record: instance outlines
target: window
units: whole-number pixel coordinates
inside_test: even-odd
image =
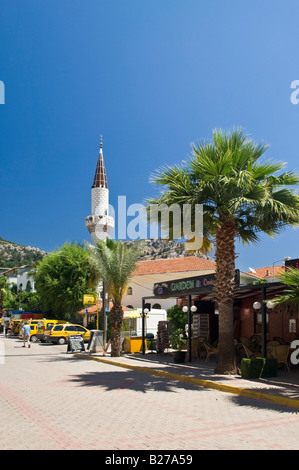
[[[66,326],[65,329],[65,331],[76,331],[76,330],[75,326],[71,325],[70,326]]]
[[[54,327],[54,331],[62,331],[63,329],[63,325],[59,325]],[[48,328],[50,329],[53,327]]]
[[[159,304],[154,304],[153,307],[153,309],[161,309],[161,305]]]
[[[127,295],[133,295],[133,291],[132,287],[129,286],[127,289]]]
[[[74,328],[76,329],[74,330],[81,332],[86,333],[86,332],[85,328],[81,327],[82,326],[78,326]]]

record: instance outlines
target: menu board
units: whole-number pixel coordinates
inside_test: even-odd
[[[85,351],[84,340],[82,335],[71,335],[68,337],[67,352],[78,352]]]

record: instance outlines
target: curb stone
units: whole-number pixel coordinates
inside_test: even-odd
[[[74,356],[86,360],[92,360],[127,369],[147,374],[165,378],[176,381],[180,381],[205,388],[208,388],[249,398],[266,401],[277,404],[294,408],[299,408],[299,400],[294,398],[284,397],[268,393],[265,393],[225,384],[208,380],[200,379],[192,377],[159,370],[153,368],[137,366],[125,363],[122,363],[98,357],[76,353]]]

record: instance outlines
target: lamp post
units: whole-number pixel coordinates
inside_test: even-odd
[[[191,306],[191,296],[188,296],[188,306],[184,306],[183,308],[183,312],[186,313],[188,312],[188,361],[191,362],[192,360],[192,353],[191,349],[192,349],[191,324],[191,313],[195,313],[197,311],[197,307],[195,305]]]
[[[149,313],[149,309],[145,308],[145,302],[143,298],[142,303],[142,355],[145,355],[145,318],[148,313]]]
[[[284,261],[284,262],[289,260],[292,258],[290,257],[284,257],[284,258],[273,262],[273,269],[272,273],[273,281],[273,283],[275,279],[274,268],[275,263],[279,262],[280,261]]]
[[[103,331],[103,343],[104,349],[106,348],[107,338],[107,319],[106,315],[107,307],[107,302],[106,295],[107,293],[106,284],[103,280],[102,287],[102,311]]]
[[[267,356],[267,309],[270,310],[274,308],[274,304],[271,300],[266,303],[266,286],[262,286],[261,298],[262,302],[254,302],[253,307],[256,311],[261,310],[262,320],[262,357],[266,358]]]

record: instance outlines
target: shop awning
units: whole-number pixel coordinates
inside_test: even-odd
[[[124,310],[123,318],[125,319],[140,318],[141,316],[141,314],[137,311],[139,310],[126,310],[125,312]]]

